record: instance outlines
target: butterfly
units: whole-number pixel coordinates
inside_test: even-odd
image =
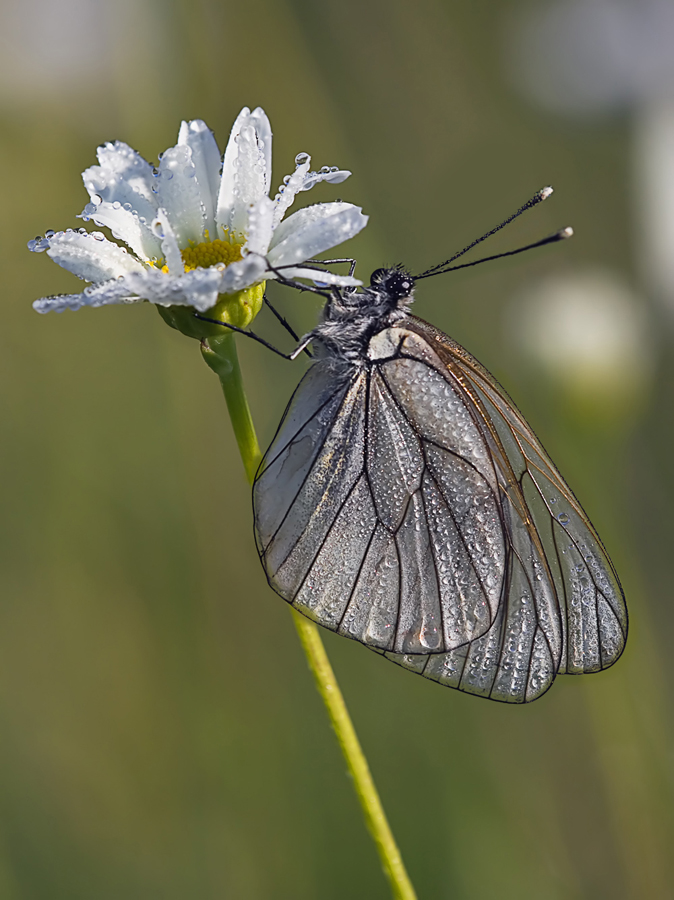
[[[329,630],[355,640],[405,668],[435,682],[492,700],[524,704],[547,692],[557,675],[596,672],[613,665],[624,649],[628,625],[626,605],[617,574],[592,524],[523,416],[498,382],[468,351],[438,329],[409,312],[418,280],[446,271],[457,255],[414,278],[401,267],[377,269],[365,289],[330,288],[320,324],[304,339],[297,352],[311,342],[316,356],[294,393],[255,478],[253,496],[256,543],[269,585],[295,609]],[[569,236],[567,229],[530,246],[538,246]],[[550,195],[545,188],[514,215]]]

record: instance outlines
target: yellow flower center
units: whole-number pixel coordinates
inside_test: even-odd
[[[206,241],[189,246],[182,250],[181,254],[186,272],[199,268],[207,268],[217,264],[229,264],[242,259],[241,244],[219,239],[211,241]],[[168,267],[165,263],[160,269],[168,274]]]
[[[219,239],[207,241],[182,249],[181,253],[185,266],[185,270],[189,271],[198,268],[205,268],[222,263],[226,265],[242,259],[241,245]]]

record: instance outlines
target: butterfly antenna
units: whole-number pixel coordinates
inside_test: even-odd
[[[574,233],[572,227],[566,227],[553,234],[531,244],[519,248],[476,260],[471,262],[436,270],[431,270],[418,276],[413,276],[414,281],[424,278],[477,265],[486,262],[514,255],[549,244],[570,238]]]
[[[526,211],[532,208],[549,197],[553,192],[552,186],[546,186],[539,191],[526,203],[497,226],[479,238],[475,240],[459,252],[443,262],[435,265],[419,275],[415,276],[415,280],[436,274],[440,274],[440,270],[445,271],[445,267],[469,251],[474,247],[502,229]]]

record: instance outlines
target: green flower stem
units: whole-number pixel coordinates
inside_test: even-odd
[[[245,394],[235,341],[235,336],[233,331],[223,335],[208,338],[208,342],[202,341],[202,354],[206,362],[216,373],[220,379],[228,410],[248,482],[252,485],[256,472],[262,457],[247,399]]]
[[[388,822],[367,762],[327,655],[317,626],[292,608],[296,627],[319,692],[324,702],[354,783],[355,790],[362,808],[366,823],[375,843],[386,875],[391,885],[393,897],[397,900],[416,900],[416,894],[407,874],[403,861]]]
[[[302,615],[292,610],[296,628],[319,692],[324,702],[354,785],[367,825],[375,843],[385,873],[389,880],[394,900],[416,900],[416,894],[410,881],[390,827],[344,700],[328,658],[317,626]],[[245,393],[233,333],[202,340],[202,353],[206,362],[219,376],[248,480],[252,484],[261,458],[261,454]]]

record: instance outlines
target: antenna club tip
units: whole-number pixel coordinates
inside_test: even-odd
[[[539,195],[540,200],[546,200],[553,192],[552,186],[546,186],[539,191]]]
[[[568,239],[574,235],[574,231],[572,227],[567,227],[562,229],[559,233],[561,239]]]

